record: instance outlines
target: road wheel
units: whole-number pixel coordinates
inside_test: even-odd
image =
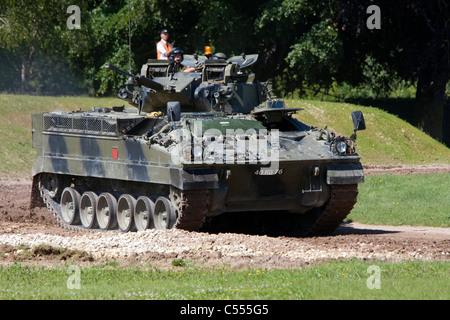
[[[70,187],[66,187],[62,193],[61,198],[60,207],[61,205],[61,215],[62,219],[66,224],[71,225],[76,225],[80,224],[79,207],[80,193],[74,189]]]
[[[117,221],[117,211],[118,207],[117,200],[112,194],[106,192],[101,194],[98,198],[97,205],[97,218],[98,224],[100,229],[105,230],[110,230],[117,229],[118,224]]]
[[[175,225],[176,221],[176,214],[174,209],[169,199],[165,197],[161,196],[157,198],[155,204],[154,217],[153,217],[156,230],[157,229],[170,229]]]
[[[117,217],[119,229],[123,232],[136,231],[134,220],[134,210],[136,202],[135,198],[128,194],[124,194],[119,197],[118,204]]]
[[[137,230],[142,231],[150,228],[154,228],[153,220],[153,216],[155,204],[149,197],[144,196],[140,196],[137,200],[134,212],[134,218]]]
[[[88,191],[83,193],[80,200],[80,215],[81,223],[85,228],[90,229],[94,229],[98,226],[96,216],[96,206],[98,197],[93,191]]]

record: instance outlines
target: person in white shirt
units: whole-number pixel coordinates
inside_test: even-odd
[[[161,40],[156,44],[157,58],[157,59],[162,60],[167,60],[168,58],[169,53],[173,48],[172,43],[171,45],[168,41],[169,35],[168,30],[164,29],[161,32]]]

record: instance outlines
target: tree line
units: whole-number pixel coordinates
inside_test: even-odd
[[[137,74],[147,59],[156,57],[155,44],[159,39],[159,32],[164,28],[170,30],[170,41],[186,53],[201,53],[205,45],[211,45],[216,52],[222,52],[230,56],[245,53],[260,53],[260,59],[254,70],[259,80],[272,80],[277,95],[282,96],[294,93],[301,96],[307,92],[329,93],[337,86],[349,86],[353,88],[369,88],[374,97],[385,97],[392,91],[393,82],[403,81],[416,87],[414,111],[417,125],[435,138],[444,140],[444,114],[448,108],[448,86],[450,71],[450,4],[444,0],[320,0],[180,0],[176,1],[158,0],[5,0],[0,3],[0,92],[40,94],[80,94],[103,95],[114,94],[126,79],[101,67],[106,61]],[[69,10],[70,6],[78,8],[80,13]],[[74,28],[72,23],[78,19],[79,25]]]

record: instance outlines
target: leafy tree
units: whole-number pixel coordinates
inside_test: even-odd
[[[188,53],[202,53],[204,45],[212,45],[216,52],[223,52],[230,56],[245,53],[260,53],[260,59],[255,71],[259,80],[274,80],[276,94],[304,93],[306,89],[325,92],[336,85],[370,89],[374,97],[386,95],[392,90],[392,80],[397,79],[409,83],[417,83],[416,112],[418,126],[438,139],[443,139],[443,114],[448,105],[445,95],[445,87],[448,82],[450,70],[449,37],[449,4],[444,0],[400,0],[393,2],[385,0],[328,0],[324,1],[304,0],[167,0],[83,0],[78,3],[82,13],[81,30],[68,30],[66,9],[73,2],[68,0],[46,0],[35,2],[20,0],[5,0],[0,3],[0,60],[1,73],[0,88],[20,86],[23,92],[77,91],[73,88],[88,87],[91,93],[112,94],[126,81],[125,77],[101,68],[105,62],[111,62],[122,68],[138,73],[142,64],[148,59],[156,57],[155,46],[162,28],[169,28],[171,42]],[[368,17],[367,8],[374,4],[381,8],[381,29],[370,30],[366,24]],[[131,38],[131,53],[128,45]]]
[[[40,54],[56,54],[61,51],[60,43],[52,40],[58,37],[62,27],[61,20],[65,23],[65,19],[57,19],[65,16],[65,8],[62,1],[54,0],[37,1],[13,0],[5,0],[0,3],[0,41],[6,49],[14,55],[20,57],[21,61],[21,91],[26,93],[29,89],[29,82],[37,71],[34,68],[34,59]]]
[[[254,52],[257,47],[253,39],[253,24],[258,12],[257,1],[196,0],[165,1],[161,0],[147,1],[129,0],[130,12],[128,8],[128,1],[117,1],[117,6],[112,10],[108,10],[111,2],[103,1],[91,11],[89,23],[94,35],[90,51],[90,56],[95,56],[95,62],[90,64],[95,86],[101,94],[109,94],[117,90],[125,81],[124,77],[101,68],[102,64],[108,61],[124,69],[129,69],[128,56],[128,43],[129,37],[128,18],[131,22],[132,71],[139,72],[141,65],[151,58],[156,58],[155,44],[160,40],[160,32],[164,27],[170,31],[170,41],[174,46],[181,47],[185,53],[194,53],[202,54],[205,45],[210,45],[214,47],[216,52],[223,52],[230,56],[244,52]]]
[[[417,81],[417,86],[415,108],[416,121],[419,128],[442,141],[447,138],[443,135],[444,108],[448,108],[448,102],[445,97],[445,88],[450,76],[450,50],[449,46],[450,28],[450,5],[447,1],[439,0],[406,0],[392,1],[380,0],[376,2],[381,10],[381,29],[370,30],[366,26],[367,15],[366,8],[374,2],[367,0],[344,0],[339,3],[336,17],[341,36],[344,44],[344,68],[343,79],[356,83],[371,80],[364,76],[363,70],[367,65],[367,56],[381,66],[378,75],[382,72],[388,75],[396,75],[404,80]],[[384,83],[381,83],[381,88],[388,91],[389,77],[384,77]]]

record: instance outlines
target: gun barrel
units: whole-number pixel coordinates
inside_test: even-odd
[[[161,84],[145,77],[143,76],[134,75],[119,68],[110,63],[105,63],[104,66],[106,69],[114,71],[135,79],[138,84],[149,88],[157,91],[161,91],[164,90],[164,86]]]
[[[164,86],[161,84],[157,82],[147,78],[143,76],[137,76],[136,79],[138,84],[149,88],[158,91],[162,91],[164,90]]]
[[[122,74],[133,78],[135,79],[138,77],[134,75],[119,68],[118,68],[114,65],[110,63],[105,63],[104,66],[106,69],[114,71]]]

